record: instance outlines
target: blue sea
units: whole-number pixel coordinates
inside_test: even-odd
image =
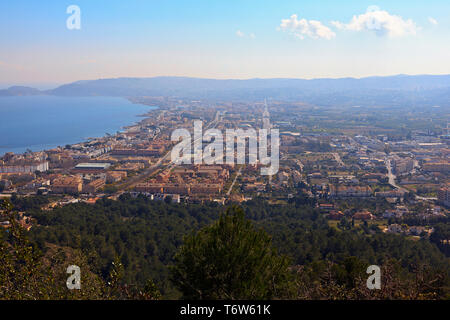
[[[91,137],[102,137],[107,133],[114,134],[125,126],[131,125],[141,120],[139,116],[156,107],[134,104],[124,98],[106,97],[66,97],[44,96],[18,96],[16,97],[0,97],[0,156],[7,152],[22,153],[29,149],[36,151],[82,142]]]

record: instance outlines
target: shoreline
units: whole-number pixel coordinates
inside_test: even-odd
[[[0,158],[6,154],[12,152],[17,155],[22,155],[26,153],[28,149],[35,153],[44,152],[59,147],[64,148],[68,145],[71,146],[79,144],[84,144],[94,140],[99,139],[107,138],[109,136],[105,135],[100,136],[84,137],[79,141],[71,143],[47,143],[49,144],[42,143],[34,144],[23,147],[16,147],[12,148],[8,151],[0,151]],[[114,130],[116,132],[110,136],[116,136],[118,132],[122,132],[127,130],[127,129],[141,124],[144,120],[149,118],[151,111],[160,109],[160,106],[152,106],[136,102],[132,100],[128,97],[103,97],[106,98],[112,98],[123,99],[133,105],[139,105],[150,109],[143,113],[141,112],[135,115],[137,119],[131,123],[125,124]],[[100,98],[98,97],[80,97],[83,98]],[[79,97],[64,97],[67,98],[81,98]],[[6,149],[7,147],[2,148],[0,145],[0,149]],[[14,150],[16,149],[20,149],[22,151]],[[36,149],[33,148],[37,145]]]

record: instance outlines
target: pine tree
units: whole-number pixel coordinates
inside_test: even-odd
[[[183,294],[183,298],[192,299],[268,299],[284,296],[288,286],[289,272],[288,268],[289,262],[287,257],[278,255],[272,244],[271,238],[265,231],[256,229],[249,220],[245,219],[243,210],[239,207],[231,207],[221,216],[217,222],[202,229],[197,233],[186,237],[183,245],[175,257],[175,264],[171,269],[173,282]]]

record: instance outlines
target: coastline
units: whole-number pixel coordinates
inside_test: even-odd
[[[67,139],[67,141],[61,142],[50,142],[42,141],[44,142],[31,143],[25,146],[13,146],[0,144],[0,157],[3,157],[6,153],[11,152],[15,154],[25,154],[29,148],[33,152],[43,152],[57,147],[61,147],[87,143],[93,140],[106,138],[108,135],[108,131],[112,133],[111,136],[115,136],[119,132],[125,131],[129,128],[138,125],[148,118],[153,110],[159,109],[159,106],[152,106],[140,103],[137,102],[125,97],[81,97],[82,99],[99,98],[104,98],[110,100],[116,100],[115,109],[123,112],[127,106],[120,106],[120,100],[123,100],[130,105],[143,107],[146,110],[136,110],[137,113],[132,115],[126,115],[133,118],[131,122],[124,123],[114,127],[114,124],[107,128],[103,128],[107,134],[94,134],[72,139]],[[80,99],[80,97],[62,97],[66,99]],[[9,135],[9,139],[14,140],[15,134]],[[19,97],[22,98],[37,98],[34,96],[32,97]],[[114,122],[120,121],[120,116]],[[99,130],[91,128],[91,131]],[[103,106],[104,110],[108,106]],[[85,115],[87,119],[90,115]],[[34,133],[34,137],[39,136]],[[52,113],[49,117],[53,116]]]

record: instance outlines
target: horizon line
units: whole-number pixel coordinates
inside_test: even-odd
[[[1,90],[7,90],[13,87],[27,87],[34,88],[33,85],[35,86],[44,85],[48,87],[51,85],[56,87],[52,88],[55,89],[61,86],[72,84],[79,82],[83,82],[105,80],[134,79],[145,79],[168,78],[200,79],[201,80],[230,81],[268,80],[304,80],[308,81],[313,80],[331,80],[352,79],[359,80],[371,78],[377,78],[398,77],[403,76],[407,77],[426,76],[450,76],[450,73],[436,74],[411,74],[399,73],[401,74],[381,75],[373,75],[357,77],[353,76],[333,77],[298,78],[290,77],[267,77],[239,78],[213,78],[207,77],[185,76],[174,76],[166,75],[152,76],[132,77],[128,76],[112,77],[88,79],[77,80],[66,82],[55,83],[47,82],[26,82],[13,84],[9,83],[0,83],[0,86],[5,87],[0,89]],[[38,89],[44,91],[53,89]]]

